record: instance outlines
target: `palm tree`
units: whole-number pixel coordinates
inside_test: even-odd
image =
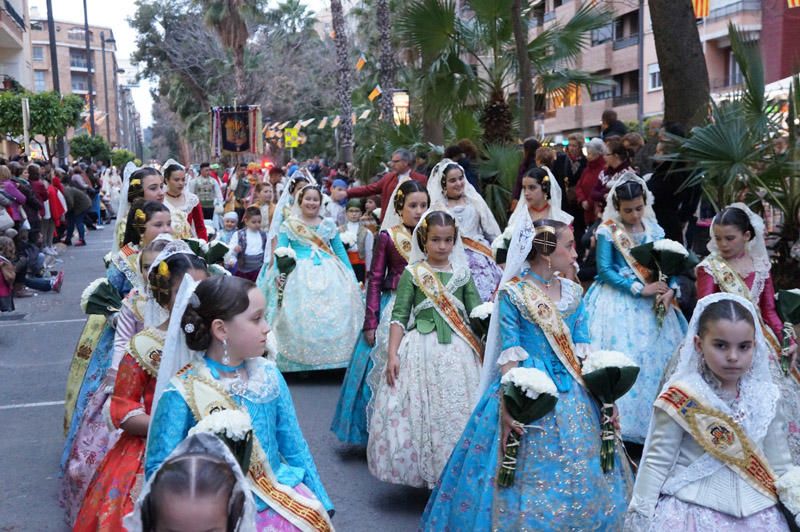
[[[375,13],[377,24],[380,43],[380,59],[379,82],[381,86],[388,93],[380,99],[380,107],[383,121],[389,123],[393,123],[393,104],[390,90],[394,87],[395,81],[395,61],[392,43],[391,26],[391,17],[388,0],[376,0],[376,8]]]
[[[241,98],[245,91],[245,51],[249,34],[247,20],[256,20],[262,17],[262,10],[265,0],[194,0],[203,7],[205,23],[214,30],[223,46],[233,56],[236,96]]]
[[[342,4],[340,0],[331,0],[332,23],[334,35],[334,41],[336,52],[337,76],[337,85],[336,89],[341,113],[341,121],[337,130],[338,139],[341,152],[340,159],[346,162],[353,162],[353,126],[351,118],[352,113],[351,88],[351,75],[352,67],[350,59]]]

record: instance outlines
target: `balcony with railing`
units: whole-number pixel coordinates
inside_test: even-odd
[[[633,46],[639,45],[639,34],[634,34],[627,37],[620,38],[613,40],[613,50],[619,50]]]
[[[709,16],[706,20],[706,24],[721,19],[727,19],[736,14],[747,12],[760,12],[762,9],[762,2],[759,0],[740,0],[740,1],[710,10]]]
[[[18,49],[22,49],[24,45],[23,39],[25,28],[25,23],[20,13],[9,0],[4,0],[4,3],[0,3],[0,34],[0,47]]]
[[[543,22],[546,23],[552,21],[556,19],[556,11],[554,10],[550,10],[552,11],[545,12],[543,18]]]
[[[632,104],[638,104],[639,96],[638,92],[630,92],[630,93],[619,95],[614,96],[612,102],[614,107],[622,106]]]
[[[4,10],[9,16],[19,27],[24,32],[26,27],[24,19],[14,6],[9,0],[4,0],[4,4],[3,6]]]
[[[71,56],[70,59],[70,68],[73,70],[81,70],[88,71],[89,66],[89,62],[85,57],[81,57]]]

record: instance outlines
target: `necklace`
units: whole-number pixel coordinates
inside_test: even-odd
[[[244,368],[246,363],[244,361],[239,364],[235,366],[229,366],[215,360],[207,356],[206,355],[205,359],[208,366],[215,378],[219,378],[219,370],[228,373],[234,373]]]
[[[550,278],[552,279],[547,280],[533,271],[533,270],[528,269],[528,274],[536,280],[538,281],[546,287],[549,288],[552,284],[555,278],[555,277]]]
[[[182,194],[174,195],[169,192],[166,192],[166,195],[170,197],[175,199],[179,199],[180,198]]]
[[[549,203],[546,202],[542,208],[537,208],[534,206],[529,206],[529,209],[537,213],[541,213],[546,211],[550,207]]]

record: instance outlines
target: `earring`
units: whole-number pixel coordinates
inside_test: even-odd
[[[224,350],[222,359],[222,363],[228,366],[230,362],[230,358],[228,354],[227,339],[223,339],[223,350]]]
[[[545,256],[546,259],[548,264],[548,270],[552,270],[552,266],[551,259],[549,255]]]

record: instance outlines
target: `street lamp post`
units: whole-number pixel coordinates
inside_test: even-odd
[[[85,48],[87,56],[88,84],[88,90],[90,114],[90,130],[91,136],[95,136],[95,120],[93,90],[93,85],[92,78],[93,74],[92,69],[92,52],[90,48],[90,36],[88,22],[87,0],[83,0],[84,20]]]
[[[106,110],[106,137],[109,144],[111,146],[110,127],[110,123],[111,115],[108,94],[107,72],[106,59],[106,44],[115,45],[115,40],[112,35],[109,39],[105,38],[104,32],[101,31],[100,38],[101,36],[101,47],[103,70],[104,92],[104,98]]]

